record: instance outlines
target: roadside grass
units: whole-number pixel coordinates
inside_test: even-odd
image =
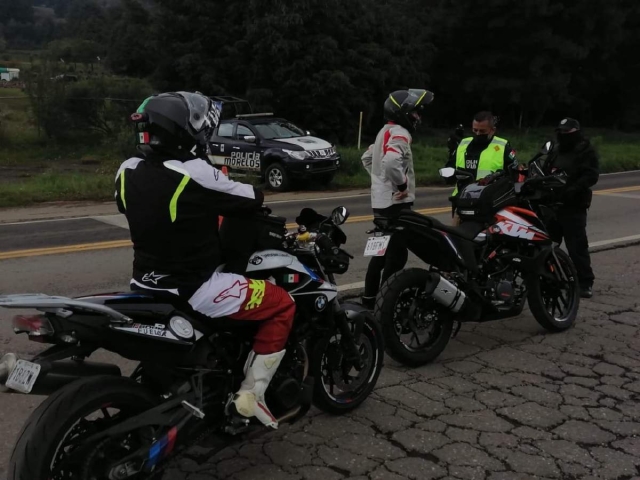
[[[634,170],[640,169],[640,134],[626,134],[614,131],[596,130],[589,137],[600,155],[600,165],[601,173],[609,173]],[[423,186],[432,184],[443,185],[437,171],[443,167],[447,159],[446,138],[442,131],[430,138],[423,136],[416,141],[412,147],[416,177],[416,183]],[[335,183],[339,188],[356,187],[366,187],[370,185],[370,179],[362,166],[360,158],[366,147],[362,145],[360,151],[355,147],[343,147],[338,149],[342,157],[340,174],[336,178]],[[525,164],[537,153],[544,142],[552,137],[544,131],[536,131],[529,134],[500,134],[503,138],[507,138],[512,146],[516,150],[518,161]]]
[[[38,132],[30,111],[28,97],[19,89],[0,89],[0,97],[19,97],[0,100],[0,207],[12,207],[50,201],[100,201],[113,199],[114,175],[124,156],[118,141],[100,141],[98,137],[88,134],[65,141],[55,141]],[[601,155],[601,173],[640,169],[640,134],[630,134],[609,130],[594,130],[586,130]],[[444,165],[447,156],[446,141],[449,132],[442,130],[426,130],[414,139],[413,151],[417,185],[443,185],[437,170]],[[354,146],[337,146],[342,158],[340,170],[329,190],[370,187],[370,180],[359,159],[369,144],[363,142],[360,149]],[[550,128],[521,132],[499,132],[500,136],[509,139],[521,163],[526,163],[547,139],[551,139],[554,131]],[[255,183],[250,176],[239,181]],[[311,188],[327,188],[312,185]]]
[[[62,174],[45,173],[22,181],[5,184],[0,184],[0,207],[22,206],[37,203],[55,201],[95,201],[113,199],[114,187],[114,174]]]

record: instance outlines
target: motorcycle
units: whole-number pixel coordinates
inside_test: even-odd
[[[267,431],[257,420],[225,414],[225,406],[244,378],[243,365],[252,345],[257,322],[242,322],[221,318],[211,319],[192,310],[187,302],[161,292],[135,291],[70,298],[37,294],[0,296],[0,307],[37,309],[38,315],[17,315],[12,322],[15,333],[26,333],[30,340],[53,345],[27,361],[10,352],[0,360],[0,384],[6,392],[49,396],[28,418],[20,434],[9,464],[8,480],[63,479],[102,479],[117,480],[146,477],[159,472],[169,456],[206,434],[219,434],[223,444]],[[292,423],[303,417],[313,403],[326,413],[343,414],[359,406],[371,394],[383,366],[384,348],[382,332],[370,312],[356,304],[340,304],[334,274],[347,271],[350,255],[340,248],[347,238],[340,228],[350,214],[345,207],[337,207],[328,218],[306,208],[297,220],[303,232],[287,233],[284,219],[263,211],[245,225],[257,225],[245,246],[263,245],[263,249],[248,253],[243,268],[249,278],[270,281],[286,289],[296,301],[296,315],[284,358],[266,393],[266,401],[279,423]],[[138,363],[131,376],[124,376],[117,365],[90,361],[86,358],[101,348]],[[226,245],[233,250],[239,244],[228,237]],[[219,234],[232,232],[224,221]],[[221,272],[235,269],[227,264],[220,267]]]
[[[410,211],[400,214],[395,220],[375,219],[376,228],[365,249],[365,255],[383,255],[392,235],[402,235],[410,251],[427,264],[428,268],[412,268],[403,270],[390,277],[381,288],[376,300],[375,316],[382,326],[388,354],[397,361],[410,366],[423,365],[435,359],[458,332],[462,322],[482,322],[510,318],[520,315],[527,301],[534,317],[542,327],[551,332],[565,331],[575,323],[580,299],[576,270],[570,258],[550,237],[544,223],[549,221],[553,206],[566,183],[564,174],[544,175],[539,158],[549,153],[553,145],[548,144],[530,161],[525,182],[514,182],[507,174],[495,176],[491,182],[476,181],[471,173],[444,167],[439,173],[446,178],[454,176],[467,182],[453,206],[461,218],[461,224],[455,227],[444,224],[436,219]]]

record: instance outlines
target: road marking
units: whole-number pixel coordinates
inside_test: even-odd
[[[630,186],[626,187],[622,187],[603,190],[597,190],[593,192],[594,194],[601,195],[605,195],[613,193],[620,193],[625,192],[636,191],[640,190],[640,186]]]
[[[640,199],[640,193],[609,193],[602,196],[613,197],[624,198],[637,200]]]
[[[13,251],[0,253],[0,260],[39,256],[55,254],[76,253],[87,251],[127,247],[133,246],[130,240],[117,240],[119,241],[95,242],[97,243],[80,244],[57,247],[52,247]]]
[[[347,291],[352,290],[363,289],[366,282],[362,281],[361,282],[357,282],[349,284],[338,286],[338,291]]]
[[[337,200],[353,198],[364,197],[370,197],[370,192],[365,193],[333,197],[302,198],[296,199],[287,200],[269,201],[268,198],[270,197],[265,197],[264,203],[267,205],[281,204],[302,202],[306,202],[326,200]]]
[[[131,240],[117,240],[115,241],[99,242],[73,245],[22,250],[18,250],[6,252],[0,252],[0,260],[4,260],[58,254],[78,253],[80,252],[100,250],[128,247],[132,247]],[[450,207],[439,207],[434,208],[415,210],[422,214],[431,215],[449,212],[451,211]],[[364,216],[357,216],[348,218],[346,223],[360,223],[373,220],[373,215],[366,215]],[[289,230],[297,228],[297,223],[288,223],[286,226]]]
[[[11,252],[0,252],[0,260],[4,260],[48,255],[57,254],[75,253],[87,251],[91,251],[116,248],[131,247],[132,243],[128,240],[119,240],[115,241],[100,242],[72,245],[57,247],[49,247],[34,249],[10,251]],[[595,194],[602,195],[625,192],[640,191],[640,186],[629,186],[603,190],[594,191]],[[434,207],[436,208],[419,209],[414,211],[424,215],[436,215],[451,212],[451,207]],[[363,215],[349,218],[346,223],[359,223],[373,221],[373,215]],[[119,220],[114,219],[119,215],[113,215],[104,222],[114,225],[123,226],[123,217]],[[293,223],[286,224],[287,229],[293,229],[297,228],[297,224]],[[23,223],[37,223],[45,221],[20,222]],[[99,221],[103,221],[96,217],[83,217],[86,218],[92,218]],[[49,221],[60,221],[64,219],[48,220]],[[610,241],[617,244],[616,238]]]
[[[362,193],[335,197],[335,196],[312,198],[303,198],[287,200],[280,200],[269,202],[266,196],[265,204],[281,204],[328,200],[355,198],[367,196],[370,193]],[[84,219],[95,219],[104,215],[97,216],[89,216],[69,217],[33,220],[13,222],[8,222],[4,223],[0,220],[0,227],[6,225],[29,224],[77,220]],[[612,193],[618,191],[631,191],[640,189],[640,186],[633,186],[629,187],[621,187],[619,188],[631,190],[608,189],[610,190],[597,190],[593,193],[600,194]],[[452,187],[433,187],[417,187],[419,191],[427,190],[430,191],[441,192],[452,190]],[[616,172],[612,173],[600,174],[600,177],[635,174],[640,173],[640,170],[631,170],[633,171]]]
[[[620,237],[620,238],[591,242],[589,245],[590,250],[599,247],[613,245],[619,243],[625,243],[629,242],[640,241],[640,235],[631,235],[633,236]],[[365,281],[360,281],[362,282],[357,282],[343,285],[338,287],[338,291],[342,291],[359,290],[364,289]]]
[[[635,241],[640,240],[640,235],[634,235],[630,236],[622,237],[614,239],[591,242],[589,245],[590,248],[612,245],[618,243],[623,243]]]

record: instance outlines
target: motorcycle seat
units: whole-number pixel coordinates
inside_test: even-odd
[[[402,214],[399,218],[399,222],[402,223],[406,222],[408,223],[420,225],[425,227],[443,231],[457,237],[467,240],[473,241],[476,237],[485,227],[483,223],[470,221],[462,223],[460,226],[451,226],[445,224],[433,217],[423,215],[416,212],[408,212]]]
[[[209,317],[193,309],[187,300],[167,292],[146,290],[139,288],[134,288],[131,292],[123,293],[122,297],[115,296],[104,304],[135,319],[140,313],[146,317],[151,315],[159,319],[163,318],[168,319],[171,314],[178,312],[186,317],[196,326],[206,334],[223,330],[234,330],[238,328],[244,328],[258,324],[258,322],[247,320],[238,320],[227,317]]]

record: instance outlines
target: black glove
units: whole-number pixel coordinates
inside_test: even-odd
[[[504,172],[502,170],[498,170],[498,171],[483,178],[478,181],[478,185],[485,186],[491,183],[497,179],[503,176]]]

